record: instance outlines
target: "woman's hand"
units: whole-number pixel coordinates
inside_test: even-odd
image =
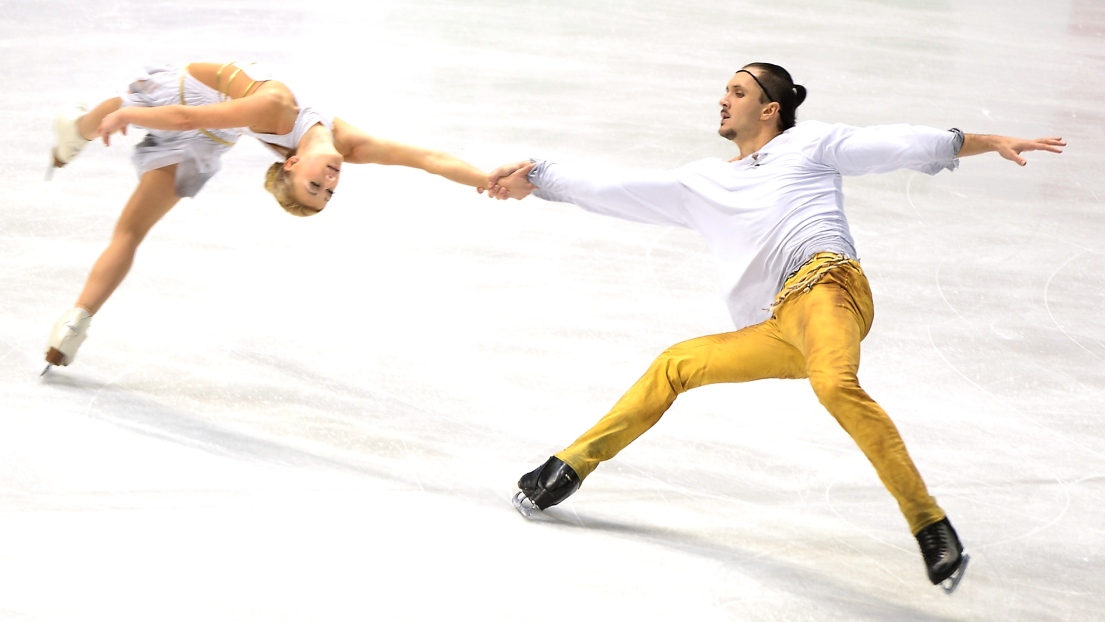
[[[489,174],[487,190],[489,197],[502,200],[512,198],[520,200],[526,197],[537,187],[528,181],[528,173],[534,168],[535,163],[527,160],[517,162],[500,166]]]
[[[126,135],[127,126],[129,124],[125,117],[126,108],[122,108],[105,116],[101,121],[97,129],[97,134],[102,140],[105,145],[110,146],[110,137],[112,134],[119,133]]]

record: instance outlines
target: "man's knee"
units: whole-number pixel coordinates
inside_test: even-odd
[[[694,353],[695,349],[681,343],[668,348],[655,359],[651,367],[653,372],[663,378],[676,394],[683,393],[698,385],[693,384],[693,379],[700,367],[700,363]]]
[[[866,448],[878,450],[882,443],[897,434],[893,423],[885,412],[860,386],[856,374],[845,373],[841,374],[811,374],[810,379],[811,385],[819,401],[847,432]]]
[[[809,379],[811,386],[820,403],[828,409],[835,415],[837,410],[841,405],[854,401],[862,392],[856,374],[844,372],[840,373],[810,372]]]

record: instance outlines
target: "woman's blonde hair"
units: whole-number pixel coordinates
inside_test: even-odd
[[[317,214],[319,210],[303,205],[295,199],[290,180],[282,162],[275,162],[266,170],[264,186],[266,190],[272,194],[281,207],[294,216],[305,217]]]

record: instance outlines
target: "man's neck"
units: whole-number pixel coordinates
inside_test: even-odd
[[[738,136],[733,142],[737,145],[740,151],[740,155],[737,159],[742,159],[760,150],[765,145],[783,132],[775,128],[769,128],[765,127],[751,137],[742,137]]]

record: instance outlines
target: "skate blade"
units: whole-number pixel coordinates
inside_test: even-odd
[[[955,591],[963,577],[970,558],[965,552],[962,556],[962,560],[959,566],[953,574],[939,584],[945,594],[950,595]]]
[[[533,518],[533,513],[539,510],[528,497],[527,498],[523,492],[519,491],[512,497],[512,502],[517,511],[525,517],[528,518]]]
[[[59,161],[56,155],[56,151],[51,151],[50,164],[47,169],[45,178],[46,182],[51,180],[56,169],[64,167],[66,163]]]
[[[47,364],[47,365],[40,374],[40,377],[47,375],[45,374],[54,366],[51,364]]]

